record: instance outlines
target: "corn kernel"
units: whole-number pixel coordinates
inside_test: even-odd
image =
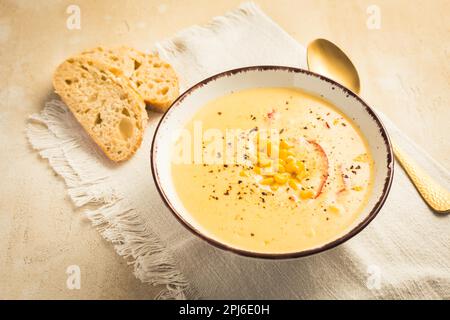
[[[286,175],[282,174],[276,174],[274,177],[275,182],[277,182],[279,184],[285,184],[287,182],[288,178]]]
[[[339,208],[334,205],[330,205],[328,208],[328,209],[330,212],[335,214],[339,214],[340,210]]]
[[[284,173],[286,170],[284,166],[285,165],[279,164],[278,167],[278,172],[280,173]]]
[[[266,154],[260,152],[259,154],[258,152],[258,161],[260,166],[265,167],[270,165],[270,161],[271,161],[267,156]]]
[[[287,164],[288,163],[295,163],[296,161],[295,157],[292,156],[292,155],[288,155],[290,156],[287,156],[285,160]]]
[[[362,153],[364,154],[361,154],[354,158],[354,161],[357,162],[368,162],[369,159],[367,153]]]
[[[279,165],[281,165],[285,166],[286,162],[282,159],[278,159]]]
[[[273,191],[277,191],[279,187],[279,185],[274,184],[270,186],[271,190]]]
[[[243,177],[248,177],[249,175],[249,173],[247,171],[243,170],[240,172],[240,176]]]
[[[305,170],[305,168],[304,164],[301,160],[297,160],[299,161],[296,161],[296,165],[298,166],[300,171],[298,172],[301,172]]]
[[[280,148],[285,149],[287,149],[291,147],[285,140],[281,140],[280,143]]]
[[[297,189],[299,188],[297,182],[293,179],[289,179],[289,182],[288,183],[291,188],[295,190],[299,190]]]
[[[300,193],[300,198],[305,200],[306,199],[312,199],[314,196],[314,192],[310,190],[301,190]]]
[[[292,151],[287,151],[287,155],[290,156],[295,157],[295,153]]]
[[[261,174],[261,168],[257,166],[256,165],[253,169],[254,172],[258,174]]]
[[[260,183],[263,185],[272,185],[274,182],[274,178],[270,177],[266,177],[268,178],[263,178]]]
[[[303,171],[295,175],[295,180],[296,178],[299,182],[303,182],[301,181],[304,180],[308,175],[306,171]]]
[[[353,189],[351,190],[357,191],[361,191],[364,189],[360,186],[355,186],[351,188]]]
[[[266,150],[268,155],[270,156],[271,151],[272,147],[271,141],[269,141],[271,140],[267,141],[266,146]]]
[[[279,153],[279,155],[280,159],[285,160],[286,160],[286,159],[288,155],[288,151],[285,149],[281,149]]]
[[[268,167],[272,166],[273,161],[269,159],[260,159],[259,164],[262,167]]]
[[[288,163],[285,168],[287,172],[292,173],[299,173],[300,171],[298,166],[293,162],[288,162]]]

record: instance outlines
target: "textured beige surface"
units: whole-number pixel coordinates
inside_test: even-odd
[[[130,45],[142,50],[149,49],[154,42],[163,39],[188,26],[207,22],[211,16],[219,15],[239,4],[238,0],[198,1],[155,1],[145,0],[121,2],[99,1],[77,1],[81,8],[81,30],[66,29],[67,7],[72,1],[25,1],[0,0],[0,138],[2,149],[0,166],[0,298],[103,298],[107,299],[122,298],[148,299],[153,297],[157,290],[136,280],[125,262],[73,208],[67,197],[62,180],[56,177],[46,163],[30,150],[24,137],[25,119],[28,114],[40,110],[44,101],[52,94],[51,75],[56,65],[69,55],[97,45]],[[450,167],[449,119],[450,49],[450,23],[446,15],[450,8],[450,4],[447,0],[421,1],[395,0],[376,1],[381,9],[381,30],[369,30],[366,26],[367,8],[374,1],[273,1],[255,1],[277,22],[299,41],[305,44],[318,36],[331,39],[346,49],[360,72],[362,80],[362,95],[368,103],[374,105],[391,117],[393,121],[446,167]],[[66,289],[66,268],[73,263],[81,267],[81,290]]]

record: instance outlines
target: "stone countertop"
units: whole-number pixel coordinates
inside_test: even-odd
[[[62,0],[33,1],[19,0],[1,0],[0,5],[0,137],[2,148],[0,166],[0,299],[152,299],[158,290],[135,279],[131,268],[73,207],[66,194],[64,183],[35,152],[31,151],[24,134],[27,116],[42,109],[44,103],[52,94],[51,75],[56,66],[67,56],[97,45],[111,46],[124,44],[143,50],[149,50],[154,42],[171,36],[179,30],[192,25],[205,23],[211,18],[239,5],[240,0],[215,0],[163,1],[141,0],[117,1],[76,1],[81,11],[81,29],[69,30],[66,25],[67,9],[73,2]],[[257,0],[256,3],[298,41],[305,44],[319,36],[336,42],[348,52],[358,69],[362,80],[362,95],[367,102],[383,111],[415,141],[446,167],[450,168],[450,90],[450,21],[446,15],[450,10],[450,2],[445,0],[426,1],[390,0],[369,1],[361,0],[302,0]],[[79,265],[81,272],[81,289],[68,290],[66,269],[71,265]],[[382,23],[377,24],[377,11]]]

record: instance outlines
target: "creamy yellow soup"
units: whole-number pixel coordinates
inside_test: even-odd
[[[213,238],[230,246],[249,251],[267,253],[285,253],[299,251],[323,245],[339,236],[357,220],[370,195],[373,179],[373,161],[366,141],[355,124],[330,103],[323,99],[293,88],[258,88],[236,92],[209,102],[195,114],[173,145],[172,176],[177,193],[184,206],[196,221]]]

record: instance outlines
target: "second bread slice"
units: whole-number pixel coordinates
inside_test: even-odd
[[[134,90],[127,79],[120,70],[87,57],[78,56],[67,60],[58,67],[53,78],[53,84],[55,89],[83,127],[109,158],[116,162],[125,160],[132,156],[140,146],[147,120],[144,101]]]
[[[90,57],[122,70],[125,76],[129,78],[134,87],[144,100],[147,103],[156,111],[161,112],[165,112],[171,104],[179,95],[179,87],[178,78],[173,68],[167,63],[154,54],[147,54],[125,46],[110,49],[102,47],[95,48],[82,52],[82,56]]]
[[[130,78],[139,93],[147,103],[153,107],[157,112],[165,112],[178,96],[179,94],[179,84],[177,75],[171,65],[160,59],[158,55],[150,54],[146,54],[138,52],[132,52],[135,66],[132,74]]]

